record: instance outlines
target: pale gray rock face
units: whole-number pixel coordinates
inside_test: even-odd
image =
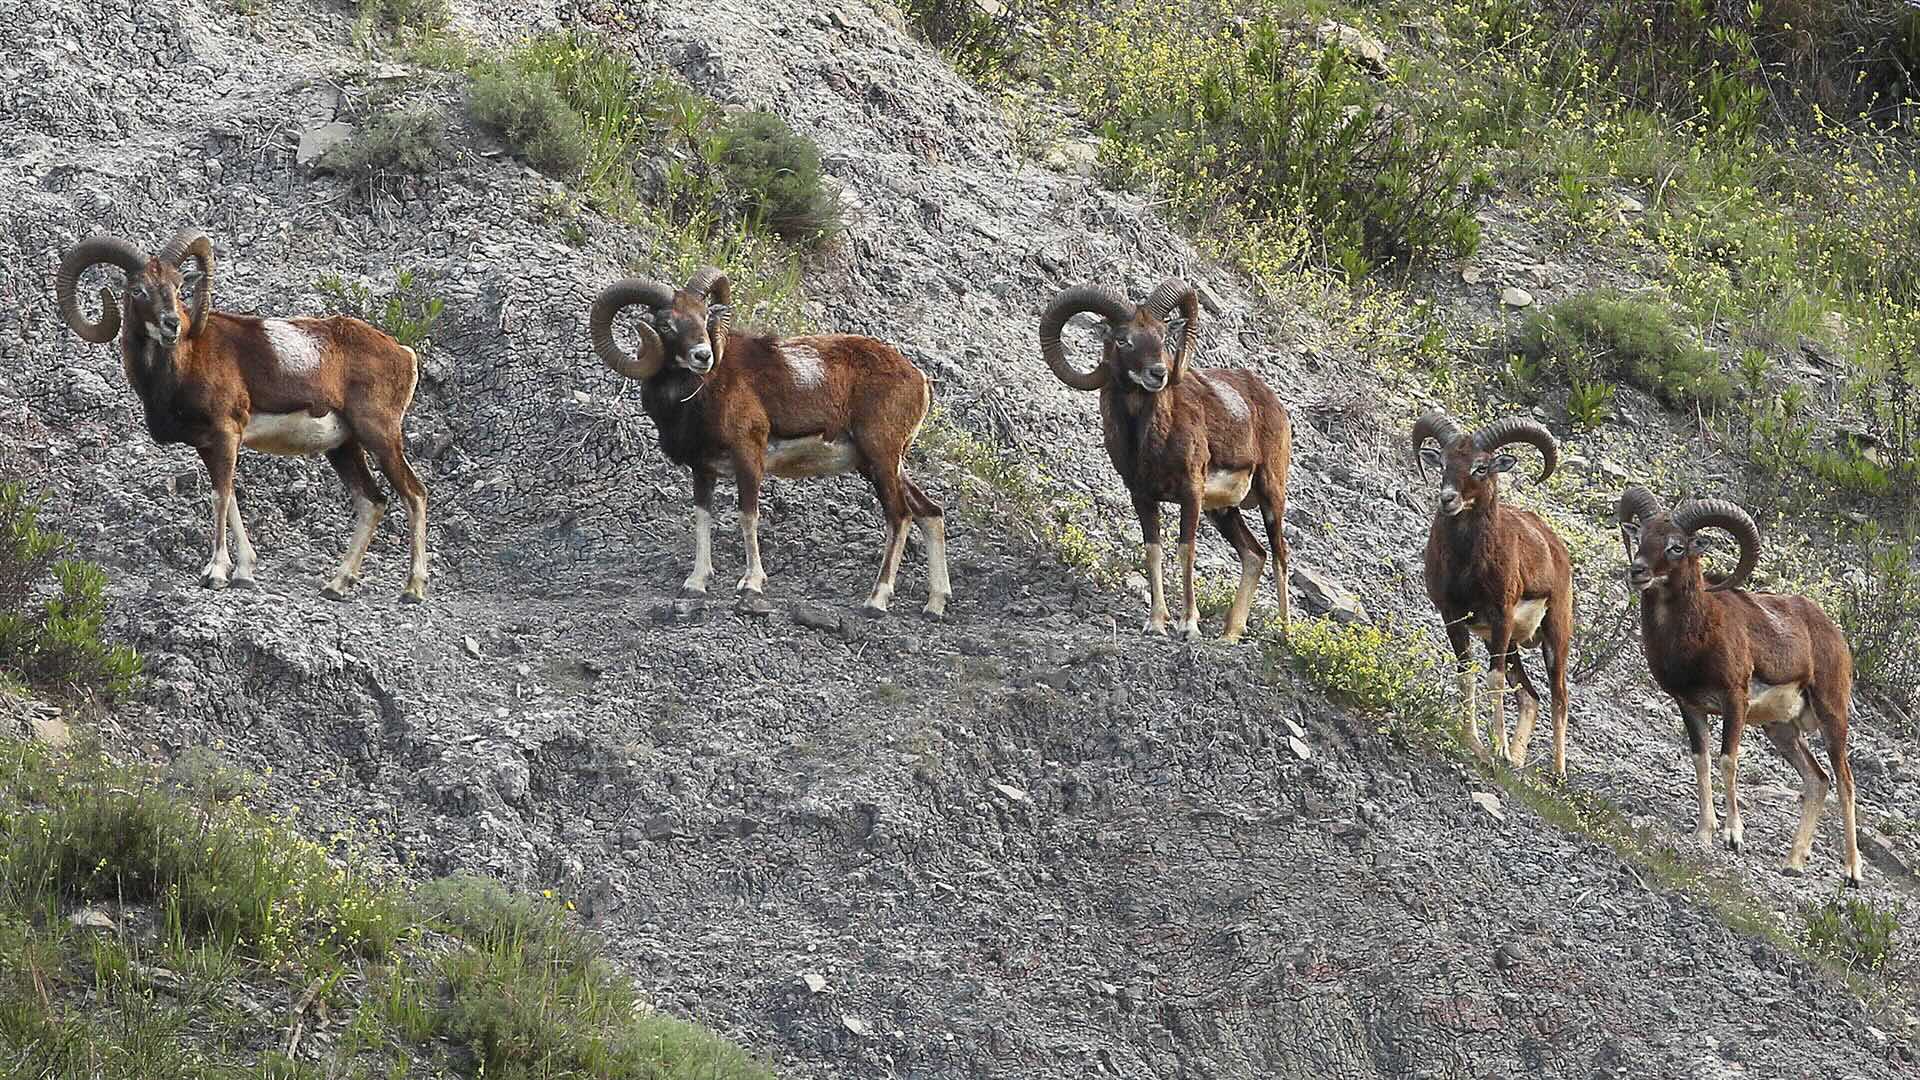
[[[469,128],[456,84],[420,71],[402,92],[448,109],[457,163],[368,197],[296,163],[302,132],[352,118],[339,87],[361,87],[345,7],[275,4],[251,18],[209,0],[47,0],[0,13],[0,460],[48,489],[52,514],[111,575],[116,628],[145,654],[150,686],[105,734],[121,752],[158,758],[219,741],[235,763],[271,774],[267,798],[318,833],[379,823],[374,856],[415,876],[470,869],[573,897],[620,963],[662,1002],[762,1052],[788,1077],[1684,1076],[1744,1063],[1748,1075],[1900,1075],[1898,1052],[1872,1038],[1868,1011],[1794,960],[1635,880],[1605,848],[1560,833],[1511,800],[1499,821],[1470,800],[1476,786],[1268,668],[1258,649],[1141,639],[1144,601],[1069,572],[993,514],[969,515],[957,473],[917,451],[910,465],[950,512],[955,600],[945,625],[918,621],[925,552],[910,548],[893,618],[850,619],[880,558],[879,516],[859,479],[768,484],[760,525],[776,618],[734,617],[724,591],[743,563],[727,484],[717,502],[715,600],[686,615],[669,602],[691,562],[687,477],[659,454],[636,389],[597,364],[584,322],[594,292],[647,250],[642,237],[588,215],[588,245],[575,249],[538,205],[554,187]],[[1305,314],[1257,309],[1251,284],[1206,261],[1140,198],[1104,189],[1081,169],[1021,160],[997,107],[866,5],[629,4],[627,46],[724,102],[774,109],[817,142],[853,213],[844,240],[807,278],[819,325],[893,340],[931,375],[948,420],[1043,467],[1095,540],[1133,553],[1140,537],[1100,441],[1096,400],[1051,378],[1035,347],[1038,312],[1058,287],[1094,280],[1142,295],[1169,272],[1204,280],[1218,307],[1200,364],[1255,367],[1295,411],[1294,552],[1373,618],[1430,624],[1418,570],[1432,494],[1414,479],[1403,441],[1419,403],[1391,399]],[[407,441],[432,505],[430,603],[403,609],[404,509],[383,524],[359,592],[342,605],[318,597],[351,529],[347,493],[323,463],[242,455],[239,502],[261,557],[257,593],[202,592],[208,487],[190,450],[152,445],[113,348],[84,344],[58,320],[50,283],[60,250],[101,228],[153,249],[185,223],[214,237],[219,308],[283,316],[320,310],[323,273],[384,287],[411,268],[448,307],[423,363]],[[1574,688],[1571,775],[1682,842],[1691,825],[1690,777],[1676,716],[1654,698],[1633,641]],[[1713,855],[1788,913],[1829,893],[1840,840],[1830,811],[1804,881],[1771,874],[1794,822],[1790,807],[1751,810],[1746,855]],[[459,22],[487,41],[584,20],[571,5],[460,5]],[[1881,809],[1920,802],[1912,767],[1862,770],[1862,799]],[[1210,532],[1201,541],[1203,571],[1232,580],[1233,554]],[[1761,744],[1746,767],[1779,785],[1792,777]],[[1861,723],[1861,754],[1885,754],[1891,736]],[[1889,900],[1888,858],[1869,869],[1869,895]],[[1614,568],[1596,564],[1593,588],[1618,589]]]

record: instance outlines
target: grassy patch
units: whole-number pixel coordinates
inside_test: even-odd
[[[1063,70],[1062,86],[1106,137],[1102,156],[1126,182],[1158,192],[1188,223],[1226,239],[1247,269],[1270,278],[1307,264],[1330,267],[1354,282],[1378,266],[1473,253],[1480,233],[1468,206],[1468,163],[1447,139],[1390,112],[1361,46],[1326,45],[1304,31],[1286,4],[1267,3],[1243,17],[1193,10],[1171,19],[1162,5],[1130,4],[1095,23],[1054,11],[1052,63]]]
[[[132,648],[111,644],[102,636],[105,619],[105,575],[96,565],[63,556],[72,548],[67,538],[40,525],[38,504],[19,483],[0,483],[0,683],[15,682],[28,690],[70,700],[92,697],[112,702],[131,692],[141,666]]]
[[[432,331],[444,313],[444,300],[430,292],[422,279],[412,270],[400,270],[391,289],[378,292],[363,281],[346,278],[338,273],[327,272],[318,279],[317,286],[328,297],[333,310],[365,320],[380,328],[401,344],[411,348],[425,348]]]
[[[425,175],[443,166],[450,154],[444,115],[437,109],[418,108],[383,113],[360,125],[348,140],[328,152],[319,162],[323,167],[346,176],[363,186],[371,185],[386,177],[401,175]]]
[[[15,1075],[95,1080],[158,1080],[435,1075],[535,1078],[587,1076],[657,1080],[755,1080],[772,1075],[744,1053],[696,1026],[655,1013],[556,904],[471,877],[431,883],[412,895],[301,838],[287,823],[262,817],[234,800],[205,802],[175,792],[149,771],[119,766],[88,750],[67,755],[8,740],[0,743],[0,1057]]]
[[[1535,366],[1536,371],[1571,383],[1577,390],[1623,380],[1643,388],[1671,406],[1721,403],[1732,395],[1733,383],[1714,356],[1676,323],[1670,310],[1660,302],[1601,291],[1573,297],[1527,317],[1513,350]],[[1591,408],[1592,398],[1581,398],[1581,406]]]
[[[357,35],[365,41],[378,36],[394,41],[412,40],[445,27],[451,19],[452,12],[449,0],[359,0],[356,23]]]
[[[1807,949],[1856,971],[1873,974],[1884,970],[1895,953],[1895,942],[1900,930],[1899,912],[1879,908],[1863,898],[1839,895],[1805,911],[1805,945]]]

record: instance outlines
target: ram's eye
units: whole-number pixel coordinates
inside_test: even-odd
[[[1471,470],[1472,475],[1477,477],[1484,476],[1487,472],[1488,467],[1483,463],[1474,465]]]
[[[1669,545],[1668,552],[1671,556],[1678,557],[1685,553],[1685,547],[1682,545]]]

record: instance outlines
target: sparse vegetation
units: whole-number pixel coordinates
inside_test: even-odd
[[[585,126],[545,73],[527,68],[506,58],[482,63],[474,73],[470,102],[475,118],[499,132],[513,149],[541,171],[563,178],[577,174],[588,162],[590,149]]]
[[[328,298],[334,310],[363,319],[376,325],[404,346],[422,348],[429,342],[433,328],[444,314],[444,299],[430,292],[422,279],[412,270],[397,271],[393,288],[378,293],[364,281],[329,272],[320,277],[316,285]]]
[[[96,565],[63,556],[71,549],[66,537],[40,526],[40,505],[20,483],[0,482],[0,682],[13,680],[31,691],[67,700],[94,698],[110,702],[129,694],[140,671],[140,660],[131,648],[109,643],[103,633],[105,618],[105,575]]]
[[[445,118],[437,109],[418,108],[383,113],[362,124],[347,141],[329,151],[320,161],[324,167],[348,177],[363,186],[371,185],[386,177],[397,175],[424,175],[441,167],[449,157],[450,150],[445,131]]]
[[[444,27],[451,21],[452,12],[449,0],[359,0],[356,27],[360,37],[364,39],[373,37],[376,33],[390,40],[408,40]]]
[[[1848,569],[1842,573],[1837,604],[1830,609],[1853,651],[1857,680],[1885,695],[1910,716],[1920,710],[1920,566],[1915,563],[1920,551],[1920,527],[1912,521],[1896,532],[1871,521],[1846,528],[1842,550]]]
[[[1468,202],[1469,163],[1447,139],[1388,110],[1362,53],[1338,44],[1323,45],[1304,32],[1284,4],[1258,4],[1246,18],[1192,11],[1170,20],[1163,5],[1130,4],[1093,23],[1054,11],[1052,63],[1064,70],[1061,84],[1105,135],[1103,158],[1126,182],[1155,191],[1256,274],[1271,277],[1308,265],[1329,267],[1355,283],[1379,266],[1407,267],[1413,260],[1472,254],[1480,234]]]
[[[1447,730],[1447,706],[1442,687],[1448,683],[1429,651],[1416,639],[1392,627],[1363,624],[1349,625],[1327,619],[1295,618],[1280,651],[1269,654],[1273,661],[1287,660],[1332,699],[1354,710],[1398,724],[1404,733],[1428,736]]]
[[[1668,307],[1655,301],[1601,291],[1573,297],[1527,317],[1514,348],[1541,372],[1550,373],[1578,387],[1592,387],[1613,380],[1627,381],[1654,394],[1671,406],[1721,403],[1732,395],[1732,380],[1720,369],[1717,358],[1676,324]]]
[[[574,1076],[656,1080],[758,1080],[772,1074],[708,1031],[654,1012],[555,902],[513,894],[485,879],[461,878],[427,884],[414,898],[298,836],[290,823],[266,819],[232,799],[205,802],[174,794],[150,773],[113,764],[92,750],[63,754],[9,740],[0,743],[0,1057],[13,1075],[81,1080],[236,1080],[240,1078],[411,1075],[413,1071],[522,1080]],[[324,1040],[288,1036],[331,1015],[340,1021]]]
[[[1879,908],[1864,898],[1844,895],[1830,899],[1805,911],[1805,945],[1812,952],[1840,963],[1850,970],[1871,974],[1881,972],[1893,955],[1900,921],[1898,912]]]

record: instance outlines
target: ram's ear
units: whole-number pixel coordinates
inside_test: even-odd
[[[1641,535],[1641,526],[1636,522],[1622,522],[1619,527],[1624,540],[1629,546],[1637,546]]]
[[[708,307],[708,325],[710,333],[724,330],[730,323],[733,313],[733,306],[726,304],[713,304]]]
[[[1421,447],[1419,453],[1422,464],[1427,468],[1438,470],[1443,466],[1444,460],[1442,452],[1436,447]]]
[[[1492,464],[1495,471],[1504,473],[1509,472],[1516,468],[1518,464],[1518,459],[1515,455],[1507,453],[1500,453],[1494,457]]]

